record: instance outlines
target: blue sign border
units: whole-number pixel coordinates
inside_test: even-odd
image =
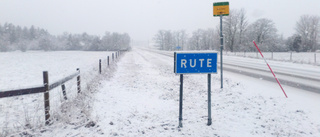
[[[179,74],[208,74],[217,73],[217,67],[218,53],[216,52],[211,52],[205,51],[207,52],[203,52],[199,51],[201,52],[174,52],[174,73]],[[188,67],[184,64],[181,64],[181,58],[185,58],[186,60],[190,60],[189,66],[194,65],[195,67]],[[209,68],[207,67],[203,67],[208,65],[207,63],[207,59],[211,59],[210,66],[213,66]],[[198,67],[196,67],[196,66],[196,62],[191,63],[193,62],[191,61],[198,61],[199,63],[197,64],[201,63],[201,67]],[[183,65],[187,68],[183,69],[176,68],[178,67],[176,66],[180,66]],[[200,62],[199,62],[199,58],[200,60],[201,58]],[[179,58],[179,62],[178,60]],[[191,60],[189,59],[193,59]]]

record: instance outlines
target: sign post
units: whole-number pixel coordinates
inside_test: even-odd
[[[219,16],[220,18],[220,44],[221,42],[220,51],[220,63],[221,79],[221,88],[223,88],[223,61],[222,57],[223,51],[223,43],[222,26],[222,16],[228,16],[229,14],[229,2],[215,2],[217,3],[213,3],[213,15],[214,17]]]
[[[217,74],[217,52],[175,52],[174,55],[174,73],[179,74],[180,74],[180,88],[179,109],[179,125],[180,129],[182,126],[182,122],[183,118],[182,119],[183,95],[183,74],[208,74],[208,122],[207,124],[208,126],[212,124],[211,111],[211,74],[213,73]]]
[[[208,74],[208,123],[207,124],[208,126],[212,124],[211,111],[211,74]]]
[[[183,99],[183,74],[180,74],[180,92],[179,107],[179,127],[182,127],[182,113]]]

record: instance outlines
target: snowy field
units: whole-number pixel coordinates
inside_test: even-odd
[[[320,94],[284,86],[289,98],[285,98],[277,83],[262,80],[228,72],[224,72],[224,89],[220,89],[220,81],[219,74],[212,76],[212,116],[213,120],[211,126],[207,126],[207,75],[184,75],[183,128],[178,128],[179,88],[179,76],[173,73],[173,58],[134,48],[133,51],[125,53],[117,63],[115,71],[108,72],[110,77],[98,80],[100,84],[87,101],[92,108],[86,113],[90,113],[86,118],[93,122],[86,124],[77,124],[78,118],[71,119],[71,122],[63,122],[55,123],[44,130],[32,130],[22,129],[24,134],[38,136],[70,136],[74,137],[89,136],[175,136],[206,136],[210,137],[215,136],[271,136],[320,137]],[[79,62],[81,70],[85,67],[93,69],[96,65],[97,59],[106,55],[106,53],[87,54],[93,59],[84,62],[85,58],[78,53],[74,53],[79,57],[69,62]],[[36,80],[36,76],[28,81],[39,81],[31,84],[41,84],[42,80],[42,69],[36,71],[40,78]],[[74,71],[77,66],[70,66],[70,70],[67,74]],[[8,72],[12,72],[15,67],[6,69]],[[55,77],[53,75],[49,69],[49,77]],[[5,110],[12,108],[2,108],[1,112]],[[1,76],[4,74],[1,67]],[[25,82],[23,86],[29,86]],[[11,102],[16,101],[14,97]],[[60,63],[62,59],[57,59]],[[1,83],[6,80],[1,79]],[[72,112],[67,114],[74,115]],[[58,75],[64,75],[57,72]],[[12,75],[6,75],[7,78]],[[13,134],[19,136],[22,134]],[[39,98],[43,98],[42,94]],[[26,98],[20,100],[26,100]]]
[[[43,85],[43,71],[48,71],[49,75],[49,84],[59,80],[76,72],[76,68],[80,68],[81,80],[81,88],[85,91],[88,82],[90,82],[98,73],[98,67],[99,59],[102,59],[102,66],[106,68],[107,62],[107,56],[112,56],[112,52],[99,52],[65,51],[49,52],[30,51],[26,52],[0,52],[0,92],[7,90],[28,88]],[[36,130],[35,129],[43,126],[44,122],[44,117],[43,94],[32,94],[28,95],[5,98],[0,98],[0,136],[20,131]],[[50,97],[51,113],[60,113],[57,112],[64,100],[62,95],[61,88],[58,87],[50,91]],[[70,101],[77,96],[76,84],[76,80],[75,78],[64,84],[66,85],[67,95]]]
[[[179,76],[173,74],[173,58],[137,49],[125,54],[117,64],[117,69],[112,78],[101,83],[101,89],[96,93],[93,108],[92,116],[97,125],[90,128],[81,127],[76,130],[71,126],[68,126],[64,129],[58,129],[51,132],[46,132],[41,135],[48,136],[53,135],[66,136],[178,136],[312,136],[316,137],[320,136],[320,119],[319,121],[320,110],[318,104],[320,104],[320,95],[313,93],[285,86],[289,98],[285,98],[277,84],[232,73],[225,72],[225,83],[223,91],[219,88],[220,80],[218,75],[212,75],[212,112],[213,122],[211,126],[207,126],[207,89],[206,75],[186,75],[184,78],[183,128],[178,128],[179,84]]]
[[[320,65],[320,53],[310,52],[302,52],[296,53],[298,52],[272,52],[263,52],[264,57],[269,60],[273,60],[280,61],[297,63],[306,64]],[[225,55],[232,56],[239,56],[253,58],[261,58],[261,55],[257,52],[224,52]]]
[[[15,89],[19,89],[25,87],[37,85],[42,85],[43,81],[42,75],[43,71],[48,71],[49,75],[49,80],[52,82],[58,80],[71,74],[75,72],[77,68],[80,68],[80,71],[84,73],[91,71],[92,67],[98,68],[99,59],[106,61],[107,56],[113,53],[101,52],[71,51],[43,52],[33,51],[27,52],[0,52],[0,63],[1,61],[0,70],[0,83],[6,83],[1,85],[0,90]]]

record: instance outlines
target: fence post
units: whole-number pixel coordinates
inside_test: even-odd
[[[49,86],[48,73],[47,71],[43,71],[43,81],[45,89],[44,94],[44,101],[45,117],[45,125],[49,125],[50,123],[50,119],[49,121],[50,116],[50,112],[49,114],[50,108],[49,92]]]
[[[67,98],[65,86],[63,83],[61,86],[63,94],[65,100],[67,100]]]
[[[112,61],[114,61],[114,53],[112,53]]]
[[[81,92],[81,88],[80,77],[80,69],[78,67],[77,70],[79,73],[79,75],[77,77],[77,88],[79,94]]]
[[[101,59],[99,59],[99,74],[101,74]]]
[[[107,56],[107,64],[109,67],[109,56]]]

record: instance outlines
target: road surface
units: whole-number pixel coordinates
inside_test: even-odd
[[[285,62],[275,61],[268,61],[276,76],[282,84],[301,89],[313,92],[320,93],[320,67],[311,65],[301,64],[297,64]],[[223,66],[225,71],[228,71],[265,80],[276,82],[276,81],[263,59],[259,59],[247,58],[231,56],[223,56]],[[167,56],[173,57],[173,51],[162,51],[151,49],[144,48],[140,48],[140,49]],[[220,66],[219,63],[220,59],[218,59],[218,66]],[[217,56],[220,57],[220,55]]]

